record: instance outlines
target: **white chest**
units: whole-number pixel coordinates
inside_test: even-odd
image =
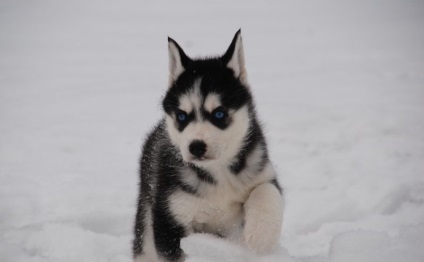
[[[173,194],[171,201],[171,209],[179,222],[190,227],[195,231],[199,231],[224,234],[233,227],[238,227],[242,222],[242,203],[222,198],[202,198],[181,192]]]
[[[178,221],[184,225],[191,227],[195,231],[199,231],[212,233],[216,233],[224,235],[241,225],[243,218],[243,204],[247,196],[248,189],[238,184],[238,181],[229,181],[222,178],[213,185],[203,183],[197,184],[197,194],[191,194],[181,191],[176,192],[171,196],[170,203],[170,207],[172,212],[176,217]],[[189,183],[194,183],[194,181],[185,181]]]

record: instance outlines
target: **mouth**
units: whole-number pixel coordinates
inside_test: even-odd
[[[197,157],[193,156],[191,157],[190,157],[189,161],[192,162],[204,162],[213,160],[216,159],[208,156]]]

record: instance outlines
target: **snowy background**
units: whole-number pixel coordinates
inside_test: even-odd
[[[235,32],[241,27],[249,76],[261,118],[265,125],[272,157],[285,190],[286,202],[284,226],[279,248],[269,256],[257,257],[239,245],[206,235],[193,235],[183,241],[183,247],[189,255],[189,261],[246,261],[355,262],[424,261],[424,2],[419,0],[353,1],[215,1],[202,2],[193,0],[179,1],[78,1],[0,0],[0,261],[58,262],[130,261],[132,230],[138,179],[137,175],[140,147],[146,133],[161,116],[160,101],[167,84],[167,35],[174,37],[190,56],[221,54],[226,50]]]

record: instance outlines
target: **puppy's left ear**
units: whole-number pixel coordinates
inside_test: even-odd
[[[236,33],[228,49],[222,57],[222,60],[226,66],[234,72],[234,76],[239,79],[242,83],[247,84],[247,73],[245,67],[245,62],[243,46],[241,34],[241,28]]]
[[[182,48],[180,47],[176,41],[169,37],[168,38],[168,42],[169,64],[169,86],[171,86],[177,79],[187,68],[191,60],[184,52]]]

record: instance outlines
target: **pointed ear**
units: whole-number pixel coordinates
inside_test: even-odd
[[[222,56],[222,60],[228,68],[232,69],[236,78],[238,78],[243,83],[247,84],[247,73],[245,67],[245,63],[243,47],[242,39],[241,34],[241,28],[236,33],[226,53]]]
[[[169,85],[171,86],[173,82],[175,82],[179,75],[184,72],[184,71],[187,67],[190,61],[190,60],[179,45],[172,38],[168,37],[168,41],[169,61]]]

